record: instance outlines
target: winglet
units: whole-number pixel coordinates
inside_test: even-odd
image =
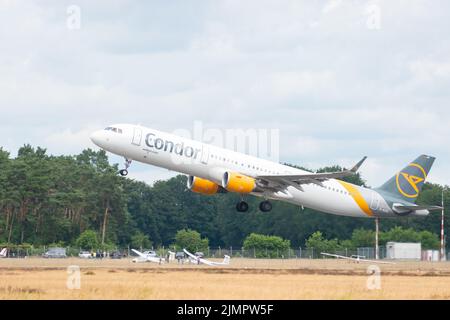
[[[363,159],[358,162],[350,171],[354,173],[356,173],[367,158],[367,156],[364,156]]]

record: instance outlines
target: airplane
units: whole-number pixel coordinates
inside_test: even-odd
[[[182,250],[197,264],[205,264],[211,266],[218,266],[229,265],[230,263],[230,256],[226,255],[224,255],[224,259],[223,262],[216,262],[205,259],[197,256],[191,253],[185,249]]]
[[[3,248],[0,252],[0,258],[6,258],[7,256],[7,248]]]
[[[355,175],[367,157],[365,157],[352,168],[336,172],[315,173],[233,151],[138,125],[124,124],[116,124],[94,132],[89,136],[94,144],[107,151],[125,158],[125,168],[119,171],[119,175],[126,176],[133,160],[179,172],[188,175],[187,186],[191,191],[206,195],[228,192],[239,194],[240,198],[236,205],[237,212],[245,212],[250,209],[243,196],[250,194],[263,198],[258,207],[263,213],[272,210],[271,200],[280,200],[319,211],[339,215],[357,217],[376,218],[410,216],[426,216],[433,210],[441,210],[440,206],[430,206],[416,205],[415,203],[435,159],[434,157],[425,155],[420,156],[397,173],[380,187],[371,189],[359,186],[340,180],[345,177]]]
[[[153,251],[149,251],[139,252],[138,250],[132,249],[131,250],[138,255],[138,257],[133,259],[132,258],[132,262],[138,263],[139,262],[151,262],[158,263],[160,264],[165,263],[165,258],[164,258],[157,256],[155,252]]]
[[[364,256],[357,255],[349,257],[335,254],[323,253],[321,253],[321,255],[333,257],[339,259],[344,259],[352,261],[357,263],[362,262],[372,263],[383,264],[395,264],[394,262],[382,261],[378,260],[374,260],[364,259]]]

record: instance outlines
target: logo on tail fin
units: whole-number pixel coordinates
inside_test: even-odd
[[[398,191],[404,196],[408,198],[416,198],[419,194],[420,189],[419,184],[423,183],[427,176],[426,172],[423,167],[416,163],[412,163],[396,175],[396,183]]]

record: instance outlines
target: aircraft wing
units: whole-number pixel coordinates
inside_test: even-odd
[[[352,259],[350,257],[342,256],[341,256],[337,254],[334,254],[322,252],[320,254],[324,256],[336,258],[348,259]]]
[[[321,253],[321,255],[328,256],[336,258],[338,258],[350,260],[354,260],[354,258],[344,256],[335,254],[323,253]]]
[[[315,173],[308,174],[290,175],[265,175],[257,176],[256,178],[264,181],[273,182],[283,185],[291,185],[297,187],[303,184],[315,183],[320,185],[322,181],[350,176],[356,174],[356,173],[366,159],[368,157],[365,157],[357,163],[354,167],[349,170],[345,170],[337,172]]]
[[[137,250],[133,249],[131,249],[132,251],[142,258],[148,259],[147,258],[147,256]]]
[[[211,266],[228,265],[230,260],[230,257],[226,255],[223,262],[216,262],[212,261],[202,258],[200,258],[191,253],[185,249],[182,250],[187,254],[187,255],[195,260],[201,262],[199,263],[205,264]]]
[[[213,266],[217,266],[228,265],[230,264],[230,256],[226,255],[225,254],[223,262],[215,262],[204,259],[200,259],[203,260],[205,261],[203,263]]]
[[[321,253],[321,255],[333,257],[340,259],[344,259],[349,260],[356,262],[366,262],[370,263],[387,264],[395,264],[394,262],[390,262],[377,260],[373,260],[356,258],[349,257],[340,255],[325,253]]]
[[[185,249],[182,250],[188,255],[188,256],[197,261],[199,260],[199,257],[196,256]]]
[[[199,258],[200,263],[205,264],[211,266],[217,265],[215,263],[205,259],[201,258]]]
[[[212,266],[216,266],[229,265],[230,256],[225,255],[224,261],[222,262],[216,262],[201,258],[199,258],[200,262],[207,265]]]
[[[135,262],[147,262],[164,263],[165,261],[165,259],[160,257],[150,257],[139,251],[134,249],[130,249],[135,253],[140,257],[138,257],[132,260]]]

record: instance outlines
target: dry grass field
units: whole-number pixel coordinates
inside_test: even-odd
[[[161,265],[149,263],[132,264],[129,259],[117,260],[104,259],[100,261],[76,259],[50,260],[35,258],[27,259],[0,259],[0,299],[450,299],[450,263],[410,262],[400,262],[394,265],[379,265],[381,272],[381,290],[369,290],[366,284],[368,279],[367,264],[357,264],[340,260],[280,260],[232,259],[231,265],[226,267],[215,267],[171,264]],[[81,289],[68,289],[66,284],[68,276],[67,269],[68,265],[79,265]]]

